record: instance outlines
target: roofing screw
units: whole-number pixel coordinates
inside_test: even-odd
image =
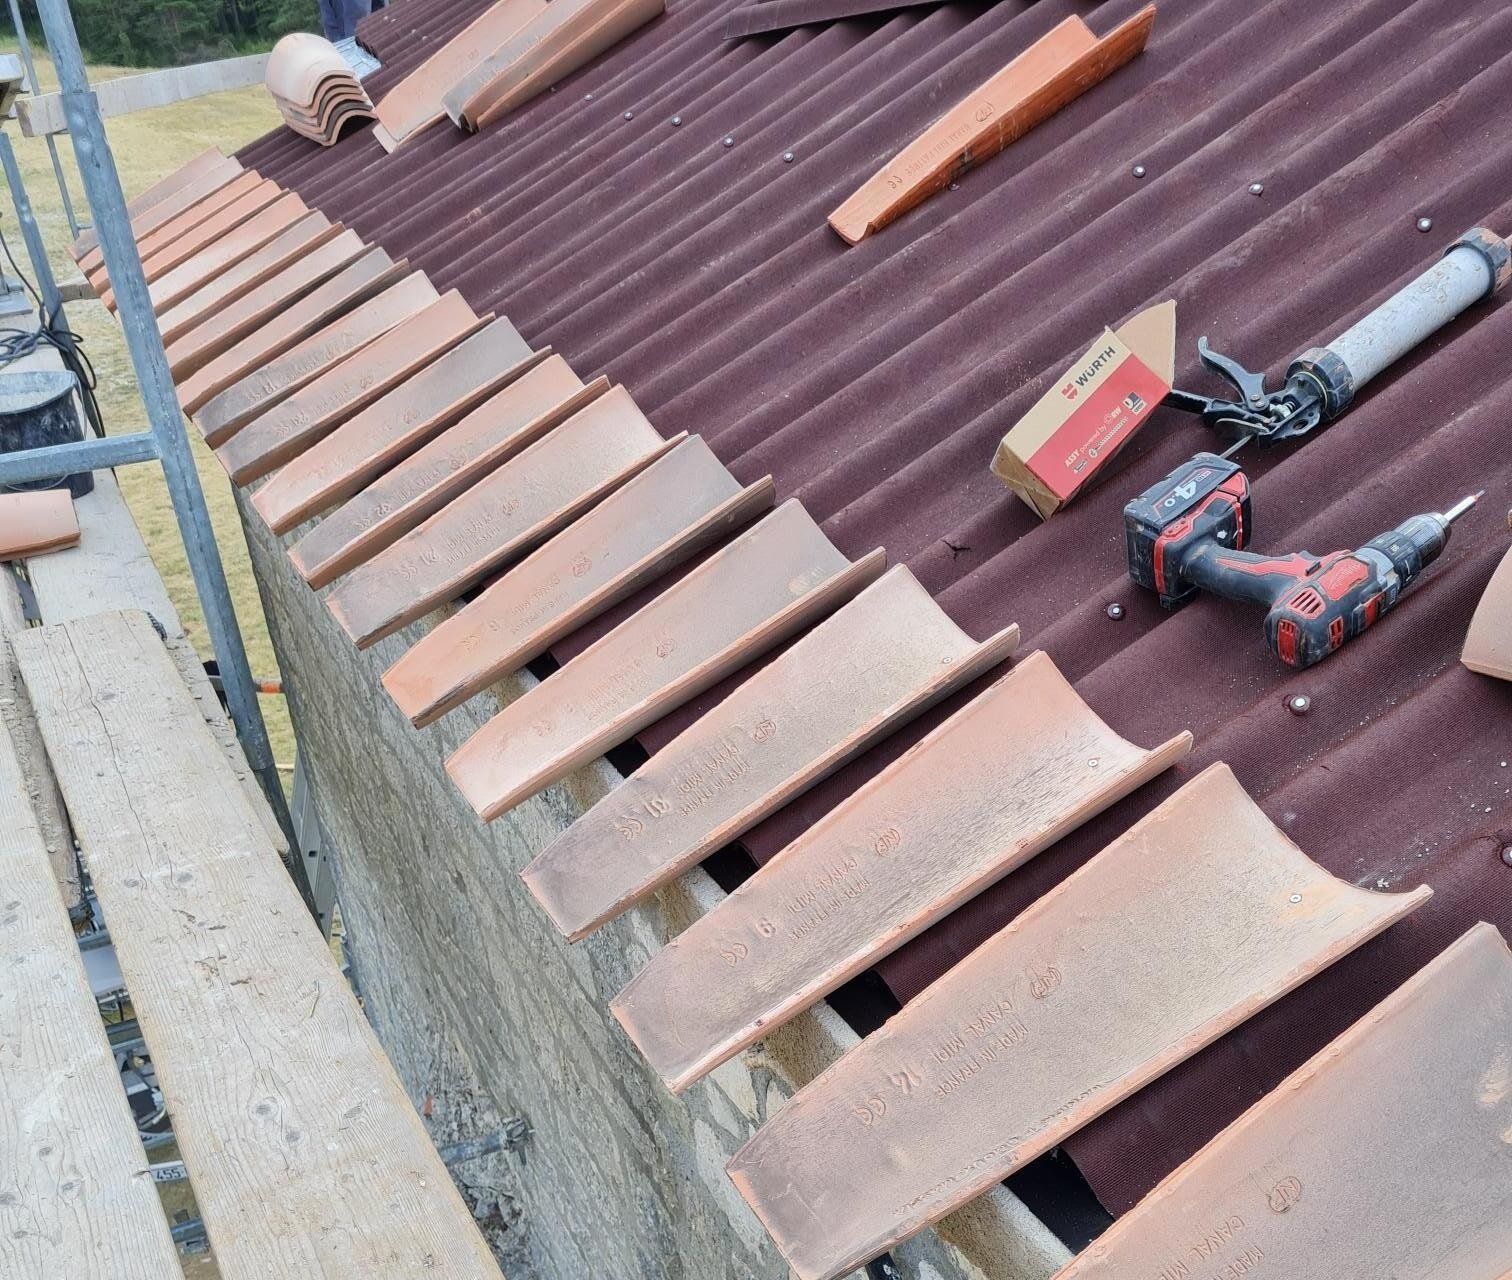
[[[782,161],[786,164],[792,164],[795,158],[795,154],[791,151],[785,151],[782,155]]]
[[[584,95],[584,101],[592,101],[594,96],[590,91]]]
[[[1121,621],[1125,615],[1125,609],[1123,605],[1119,603],[1112,603],[1107,606],[1105,611],[1108,618],[1115,621]]]
[[[1290,897],[1289,901],[1294,905],[1302,903],[1302,894],[1293,893]]]
[[[949,185],[949,191],[955,191],[959,189],[959,183],[955,181],[951,181]]]
[[[629,121],[633,119],[633,112],[628,110],[623,113],[623,120]]]
[[[722,145],[726,148],[732,148],[735,142],[733,135],[726,135],[722,140]]]
[[[1501,859],[1505,865],[1512,867],[1512,845],[1508,845],[1501,850]]]
[[[1132,173],[1133,177],[1137,179],[1141,179],[1145,177],[1147,172],[1146,167],[1142,164],[1137,164],[1133,166]]]
[[[1431,231],[1433,224],[1431,218],[1425,216],[1416,220],[1416,227],[1419,232],[1424,233]]]
[[[1248,189],[1250,194],[1256,196],[1263,194],[1264,188],[1262,183],[1258,182],[1253,182]]]
[[[673,127],[679,127],[682,123],[682,118],[676,115],[671,118],[670,122]]]
[[[1310,696],[1303,694],[1298,694],[1289,698],[1287,702],[1288,710],[1297,716],[1305,715],[1311,710],[1312,702]]]

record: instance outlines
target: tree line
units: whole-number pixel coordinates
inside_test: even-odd
[[[285,33],[301,30],[320,32],[321,26],[316,0],[69,0],[81,44],[88,58],[95,63],[137,67],[181,65],[265,49]],[[40,31],[34,0],[23,0],[22,7],[29,29]]]

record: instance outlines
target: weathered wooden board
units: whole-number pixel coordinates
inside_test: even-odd
[[[1191,751],[1191,734],[1184,733],[1149,751],[1115,735],[1081,699],[1046,654],[1038,651],[840,804],[647,964],[612,1003],[612,1011],[669,1087],[679,1092],[1161,772]]]
[[[543,13],[525,25],[457,81],[442,101],[453,122],[470,130],[481,129],[510,110],[542,92],[665,11],[664,0],[552,0]]]
[[[687,439],[553,537],[465,607],[424,636],[383,675],[384,688],[417,727],[427,725],[494,682],[515,671],[576,628],[692,556],[735,532],[772,507],[776,490],[770,476],[743,489],[699,436]]]
[[[455,290],[449,292],[330,369],[238,431],[219,447],[217,455],[234,481],[240,484],[288,461],[404,381],[485,323]],[[283,532],[297,523],[303,495],[275,476],[254,495],[253,505],[276,532]]]
[[[0,718],[0,854],[5,882],[0,907],[0,1148],[5,1154],[4,1194],[0,1194],[0,1274],[20,1280],[167,1280],[181,1276],[177,1255],[154,1183],[142,1174],[146,1159],[64,905],[60,898],[41,831],[28,801],[28,784],[4,722]],[[9,652],[0,652],[0,680],[9,661]]]
[[[386,149],[390,149],[447,117],[441,98],[457,82],[522,27],[546,9],[545,0],[499,0],[385,94],[376,109],[381,137],[387,135]]]
[[[395,262],[379,247],[364,251],[301,298],[298,305],[275,312],[223,353],[206,363],[177,387],[176,393],[185,412],[195,414],[216,395],[264,367],[273,358],[289,350],[292,345],[340,320],[349,310],[401,280],[409,267],[406,260]],[[333,241],[351,233],[344,231],[312,252],[319,253]]]
[[[1058,1275],[1055,1280],[1122,1280],[1126,1277],[1273,1276],[1294,1280],[1339,1280],[1343,1277],[1388,1277],[1398,1280],[1505,1280],[1512,1255],[1512,954],[1493,925],[1476,926],[1178,1169]]]
[[[240,162],[227,157],[216,147],[209,147],[179,168],[150,186],[126,203],[128,218],[133,222],[150,208],[160,203],[210,170],[229,165],[238,171],[241,167]],[[93,228],[85,228],[68,248],[76,264],[99,242]]]
[[[290,560],[313,588],[323,587],[393,543],[490,472],[607,391],[609,379],[600,377],[586,388],[561,357],[552,355],[548,346],[521,376],[428,444],[373,482],[309,530],[289,551]]]
[[[447,602],[512,559],[535,546],[632,477],[681,440],[664,441],[623,388],[615,386],[356,569],[326,598],[330,611],[358,647],[366,647]]]
[[[489,821],[590,761],[845,603],[882,572],[886,556],[879,548],[853,564],[833,546],[799,502],[791,499],[716,553],[484,725],[446,761],[447,772],[479,817]]]
[[[228,305],[285,268],[300,257],[332,239],[344,229],[339,223],[333,225],[323,213],[311,212],[300,218],[260,248],[179,299],[157,310],[159,332],[164,343],[171,343],[199,324],[213,311]]]
[[[10,646],[10,638],[29,629],[19,591],[9,570],[0,566],[0,738],[8,734],[22,778],[22,794],[27,798],[35,828],[45,849],[60,898],[70,912],[81,902],[80,874],[71,829],[31,711],[29,698],[15,665]]]
[[[343,360],[438,299],[439,295],[424,273],[413,273],[395,281],[367,300],[357,304],[299,342],[244,375],[205,402],[194,415],[206,443],[214,449],[242,427]]]
[[[1462,655],[1463,664],[1473,671],[1505,680],[1512,680],[1512,552],[1508,552],[1496,571],[1474,614]]]
[[[278,486],[291,524],[345,501],[539,360],[506,318],[492,318],[362,410],[347,418],[328,434],[291,456],[273,483]],[[243,485],[274,470],[286,455],[277,450],[232,472],[233,481]]]
[[[988,159],[1111,74],[1143,50],[1155,18],[1155,5],[1149,5],[1100,40],[1078,16],[1070,16],[930,126],[834,211],[829,218],[831,228],[850,245],[885,226],[942,189],[962,173]]]
[[[904,1010],[783,1106],[729,1164],[730,1175],[802,1280],[841,1276],[973,1197],[1415,909],[1431,891],[1378,895],[1332,878],[1275,828],[1221,763],[1208,769],[912,1001]],[[778,903],[773,925],[784,938],[815,912],[814,904]],[[842,864],[809,890],[826,899],[865,876]],[[744,930],[724,938],[738,973],[760,936]]]
[[[23,635],[14,645],[147,1041],[224,1280],[319,1276],[324,1280],[410,1280],[422,1274],[488,1280],[501,1274],[323,940],[237,786],[145,616],[108,614]]]
[[[905,567],[897,565],[714,707],[548,845],[522,873],[522,878],[561,932],[576,941],[734,839],[860,752],[1012,654],[1018,643],[1018,627],[1011,627],[979,645],[958,628]]]
[[[250,86],[262,82],[268,54],[256,54],[164,69],[92,83],[102,119],[154,108],[201,96]],[[67,124],[61,93],[51,93],[17,100],[17,111],[24,136],[32,137],[67,131]]]
[[[310,212],[302,199],[292,192],[281,196],[196,251],[175,262],[176,248],[166,251],[159,259],[172,265],[150,277],[149,300],[155,314],[160,314],[217,279],[224,273],[268,244]]]
[[[346,230],[278,273],[225,308],[216,311],[165,349],[170,370],[187,413],[194,410],[186,400],[183,385],[190,376],[271,319],[285,311],[299,315],[302,298],[363,254],[366,248],[355,231]]]

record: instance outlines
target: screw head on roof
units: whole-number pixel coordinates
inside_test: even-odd
[[[623,120],[629,121],[633,119],[633,112],[628,110],[623,113]]]
[[[792,164],[795,158],[795,154],[791,151],[785,151],[782,155],[782,161],[786,164]]]
[[[959,183],[955,181],[951,181],[949,185],[949,191],[955,191],[959,189]]]
[[[1431,218],[1425,216],[1417,219],[1416,224],[1417,230],[1422,233],[1426,233],[1432,230],[1433,224]]]
[[[1295,715],[1305,715],[1311,710],[1312,702],[1310,696],[1303,694],[1295,694],[1287,700],[1287,708]]]
[[[592,92],[589,92],[584,95],[584,101],[592,101],[594,96]]]
[[[733,147],[735,140],[732,135],[725,135],[722,140],[722,144],[726,149]]]
[[[1108,605],[1105,611],[1107,617],[1112,620],[1117,621],[1121,621],[1125,616],[1125,609],[1123,605],[1115,602]]]
[[[1147,172],[1146,167],[1142,164],[1133,165],[1132,174],[1136,179],[1141,179],[1145,177]]]
[[[1290,902],[1294,905],[1302,903],[1302,894],[1293,893],[1290,897]]]
[[[1264,188],[1262,183],[1258,182],[1253,182],[1248,189],[1250,194],[1256,196],[1263,194]]]
[[[1501,850],[1501,859],[1505,865],[1512,867],[1512,845],[1508,845]]]
[[[670,119],[670,124],[674,127],[679,127],[682,123],[682,117],[675,115]]]

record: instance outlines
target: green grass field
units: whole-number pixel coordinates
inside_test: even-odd
[[[128,199],[212,144],[229,153],[278,125],[279,117],[271,99],[261,86],[197,99],[108,121],[107,130],[121,182]],[[210,656],[201,614],[160,469],[150,462],[123,469],[117,475],[141,532],[193,643],[204,657]],[[226,474],[190,426],[188,430],[254,674],[272,676],[277,670]],[[84,337],[84,349],[99,377],[97,396],[109,433],[138,430],[146,419],[119,327],[102,305],[91,300],[68,305],[68,325]],[[53,273],[61,280],[77,272],[66,250],[71,237],[44,140],[24,138],[13,121],[8,127],[30,199],[48,245]],[[283,698],[266,696],[262,701],[277,761],[286,765],[293,759],[293,736]],[[56,140],[77,213],[87,221],[87,207],[67,136]],[[7,203],[0,225],[21,268],[29,272],[20,236]],[[89,68],[92,82],[138,72],[108,67]],[[50,64],[39,60],[37,74],[44,88],[55,87]],[[0,48],[14,51],[14,41]]]

